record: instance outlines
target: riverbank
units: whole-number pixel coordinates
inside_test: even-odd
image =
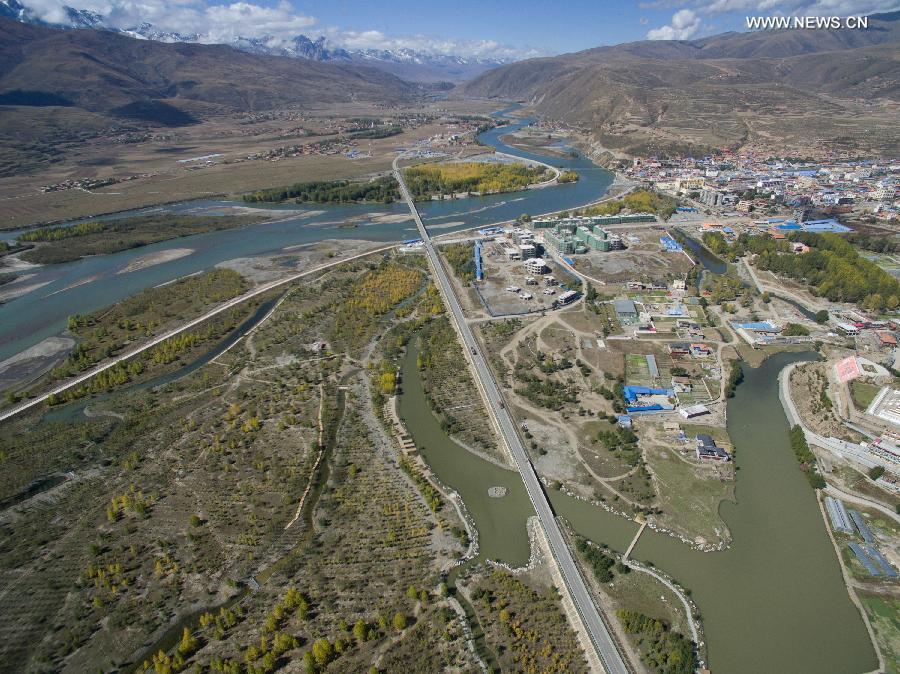
[[[730,549],[704,554],[691,549],[678,540],[647,528],[633,551],[636,562],[646,565],[650,562],[688,590],[702,613],[711,669],[746,674],[755,674],[762,670],[819,674],[823,671],[850,673],[874,667],[876,662],[864,625],[849,598],[824,531],[817,502],[797,466],[787,440],[788,423],[776,421],[781,413],[776,373],[792,360],[811,357],[787,353],[771,355],[758,369],[748,371],[729,404],[728,427],[737,447],[737,502],[723,502],[719,509],[734,537]],[[495,468],[434,435],[428,435],[424,457],[443,480],[461,490],[492,557],[499,552],[512,569],[528,562],[524,547],[518,554],[510,532],[526,539],[527,503],[520,512],[503,506],[506,499],[489,499],[471,479]],[[638,525],[584,501],[550,491],[556,513],[566,518],[577,533],[622,552],[633,538]],[[430,417],[424,408],[419,416],[409,397],[415,390],[408,379],[401,407],[413,437],[430,432],[418,419]],[[817,643],[816,650],[797,648],[800,643]],[[523,490],[520,484],[511,486],[510,495]],[[760,427],[759,419],[773,420]]]
[[[817,499],[823,524],[832,544],[835,556],[841,568],[841,572],[848,595],[858,611],[866,627],[870,640],[878,658],[879,671],[885,671],[885,656],[867,612],[856,590],[856,585],[851,579],[851,575],[846,565],[823,504],[822,492],[828,493],[832,497],[866,507],[874,508],[900,523],[900,516],[882,504],[845,493],[829,484],[824,490],[817,490]],[[797,363],[784,367],[779,374],[779,398],[790,424],[801,428],[811,444],[818,446],[828,444],[806,428],[793,400],[790,383],[791,375]],[[817,455],[817,461],[820,473],[827,478],[828,474]]]

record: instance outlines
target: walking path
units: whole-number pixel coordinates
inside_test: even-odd
[[[679,588],[667,578],[658,572],[641,564],[623,558],[623,562],[630,568],[637,571],[645,573],[653,577],[670,590],[678,597],[685,611],[687,623],[691,632],[692,641],[699,647],[701,644],[700,635],[693,617],[693,613],[690,603],[685,596],[683,591]]]
[[[299,519],[306,499],[314,483],[314,477],[324,454],[325,449],[324,440],[324,430],[323,417],[325,402],[325,398],[324,385],[320,383],[319,388],[320,403],[318,417],[318,443],[319,451],[315,462],[310,473],[310,479],[302,495],[292,519],[285,525],[284,529],[287,530]]]
[[[641,524],[633,539],[625,552],[623,556],[623,562],[627,562],[634,548],[638,542],[642,533],[647,526],[648,522],[645,520]]]

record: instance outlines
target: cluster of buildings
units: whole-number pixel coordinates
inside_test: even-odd
[[[530,260],[539,258],[543,251],[541,244],[535,241],[534,233],[527,229],[520,227],[514,227],[513,229],[505,232],[494,239],[503,249],[506,259],[510,261],[523,260]]]
[[[863,544],[855,541],[848,543],[848,547],[872,577],[885,576],[891,578],[898,578],[898,573],[877,547],[877,542],[863,515],[857,510],[847,509],[844,503],[827,495],[825,499],[826,510],[834,530],[849,536],[856,536],[858,530]]]
[[[489,118],[476,116],[472,117],[449,115],[438,118],[436,122],[443,127],[442,131],[428,138],[426,142],[433,146],[444,147],[463,147],[476,145],[475,137],[479,133],[495,126],[495,120]]]
[[[121,177],[70,179],[62,182],[40,187],[40,191],[44,193],[69,190],[74,189],[85,190],[96,189],[127,181],[133,180],[144,177],[148,177],[155,174],[135,174]]]
[[[341,154],[351,151],[356,145],[356,141],[340,138],[319,141],[310,143],[282,146],[248,155],[242,158],[228,161],[223,163],[239,163],[243,161],[278,161],[292,157],[307,156],[323,156]]]
[[[732,209],[739,213],[771,209],[795,209],[799,220],[804,219],[802,214],[810,210],[818,210],[830,215],[839,215],[862,209],[870,212],[878,218],[900,217],[898,194],[900,190],[900,163],[865,161],[833,161],[792,163],[748,153],[738,155],[728,153],[717,157],[668,159],[634,159],[632,165],[624,170],[627,177],[645,182],[660,191],[693,195],[697,201],[711,208]]]
[[[530,223],[535,231],[542,230],[544,242],[559,254],[563,255],[585,253],[592,249],[605,252],[621,249],[625,247],[621,237],[604,228],[610,225],[644,222],[653,222],[657,219],[654,214],[640,213],[609,216],[549,217],[533,219]]]

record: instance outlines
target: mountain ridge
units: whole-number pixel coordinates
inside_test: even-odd
[[[358,99],[385,103],[410,99],[419,93],[416,86],[382,70],[350,64],[341,64],[249,54],[224,45],[206,45],[139,40],[120,34],[87,29],[59,30],[0,18],[0,92],[19,91],[41,90],[66,98],[74,105],[93,112],[112,113],[116,108],[140,101],[155,100],[186,101],[207,104],[225,111],[249,111],[291,104],[328,103]]]
[[[626,155],[660,151],[704,150],[758,143],[773,145],[786,142],[805,149],[824,143],[843,152],[858,142],[860,149],[896,154],[900,138],[895,120],[900,102],[900,12],[870,17],[870,31],[770,31],[751,33],[728,33],[691,41],[643,41],[595,48],[558,56],[526,60],[493,69],[459,86],[458,95],[514,100],[531,105],[540,116],[558,119],[584,130],[599,147]]]
[[[97,12],[65,6],[66,22],[51,24],[43,21],[18,0],[0,0],[0,16],[25,23],[63,29],[91,29],[127,35],[139,39],[166,43],[223,44],[244,52],[260,55],[328,62],[337,62],[375,67],[410,81],[427,83],[448,82],[457,83],[471,78],[491,68],[508,63],[510,59],[470,57],[403,48],[399,49],[348,49],[338,46],[331,46],[326,36],[310,37],[299,33],[286,41],[269,36],[255,37],[238,36],[229,42],[207,42],[208,36],[195,33],[186,34],[159,30],[148,22],[125,28],[113,27],[104,16]]]

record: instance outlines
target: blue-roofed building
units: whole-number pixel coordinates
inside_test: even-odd
[[[858,511],[852,509],[848,509],[848,513],[856,527],[859,531],[866,543],[874,543],[874,537],[863,517]]]
[[[893,578],[898,577],[898,573],[880,551],[872,545],[865,545],[863,548],[867,555],[877,564],[884,575]]]
[[[623,394],[627,401],[630,403],[637,401],[639,397],[643,396],[658,395],[663,395],[669,397],[674,396],[674,390],[670,388],[655,388],[640,386],[623,386]]]
[[[732,322],[732,326],[736,329],[742,329],[754,332],[776,333],[781,331],[781,328],[767,321],[759,321],[755,322]]]
[[[700,434],[696,435],[697,447],[696,451],[698,459],[722,461],[726,462],[730,460],[730,457],[724,449],[718,446],[713,438],[707,434]]]
[[[802,224],[803,231],[817,233],[846,233],[852,231],[852,229],[839,223],[834,219],[807,221]]]
[[[825,505],[834,530],[849,534],[854,534],[854,526],[843,503],[829,496],[825,498]]]
[[[475,264],[476,280],[480,281],[483,280],[482,262],[481,253],[481,241],[476,241],[474,248],[474,260]]]
[[[882,574],[875,562],[870,558],[858,543],[849,543],[848,546],[857,558],[858,560],[873,577],[881,576]]]
[[[672,238],[667,236],[660,237],[660,242],[663,246],[666,252],[679,252],[683,250],[681,245],[676,241]]]
[[[852,231],[852,229],[841,224],[837,220],[833,219],[810,220],[799,223],[794,220],[789,220],[781,222],[777,220],[770,219],[769,223],[774,225],[774,230],[781,232],[787,232],[802,231],[814,233],[846,233]]]

